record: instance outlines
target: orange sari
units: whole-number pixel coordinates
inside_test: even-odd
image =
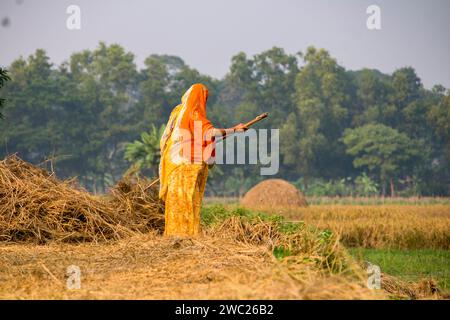
[[[212,124],[206,117],[206,103],[208,95],[208,89],[203,84],[194,84],[183,96],[180,105],[176,106],[172,112],[160,142],[161,158],[159,169],[160,185],[159,197],[165,202],[165,235],[192,236],[200,233],[200,210],[208,174],[208,167],[203,160],[213,154],[212,141],[205,138],[209,130],[213,128]]]

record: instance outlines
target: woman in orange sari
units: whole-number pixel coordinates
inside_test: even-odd
[[[165,202],[165,235],[188,236],[198,235],[200,231],[200,210],[208,173],[207,161],[214,156],[214,137],[219,135],[224,136],[237,132],[241,132],[246,129],[243,124],[227,129],[215,129],[206,116],[206,105],[208,97],[208,89],[202,84],[194,84],[186,91],[181,100],[181,104],[175,107],[172,112],[160,142],[161,158],[159,169],[160,187],[159,197]]]

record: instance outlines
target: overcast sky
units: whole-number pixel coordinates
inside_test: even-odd
[[[38,48],[44,48],[53,61],[58,64],[67,59],[71,53],[85,49],[94,49],[100,41],[119,44],[135,54],[137,66],[142,67],[144,58],[153,53],[177,55],[201,72],[220,78],[228,71],[231,57],[240,51],[252,55],[275,46],[283,47],[288,53],[303,51],[310,45],[327,48],[342,66],[348,69],[375,68],[390,74],[398,67],[413,66],[428,88],[439,83],[450,89],[450,0],[244,0],[40,0],[0,0],[0,65],[7,66],[21,55],[26,57]],[[368,30],[366,26],[367,17],[366,8],[372,4],[378,5],[381,10],[381,30]],[[67,15],[66,10],[73,3],[81,8],[81,30],[68,30],[66,26]]]

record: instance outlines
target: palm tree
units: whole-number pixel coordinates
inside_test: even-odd
[[[143,132],[141,135],[141,140],[136,140],[132,143],[128,143],[125,147],[125,159],[133,163],[127,173],[133,172],[134,173],[140,172],[146,170],[150,171],[151,175],[157,176],[158,172],[158,165],[160,157],[160,150],[159,146],[160,140],[166,126],[162,125],[158,130],[153,124],[149,132]]]

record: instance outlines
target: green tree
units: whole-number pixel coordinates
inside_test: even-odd
[[[10,80],[10,78],[8,75],[8,71],[0,67],[0,89],[4,86],[6,82]],[[1,112],[5,102],[5,99],[0,97],[0,118],[3,118],[3,114]]]
[[[429,132],[433,135],[429,141],[431,148],[431,156],[427,166],[417,173],[417,175],[423,183],[419,185],[420,192],[424,194],[433,194],[444,195],[449,193],[450,179],[450,170],[449,166],[450,162],[450,89],[445,93],[445,88],[441,86],[436,86],[429,95],[431,96],[429,103],[428,113],[426,115],[428,122]]]
[[[192,84],[200,82],[205,84],[209,88],[210,96],[208,99],[208,106],[213,105],[217,97],[217,87],[218,81],[202,74],[186,65],[184,61],[179,57],[166,55],[150,55],[145,61],[145,68],[139,73],[139,82],[138,86],[139,92],[136,105],[133,109],[133,118],[138,132],[143,132],[150,122],[158,126],[165,123],[173,108],[180,103],[181,97],[184,93]]]
[[[170,115],[171,109],[169,93],[169,86],[170,78],[169,71],[165,63],[156,55],[151,55],[144,61],[145,68],[141,73],[141,79],[139,84],[140,94],[140,98],[133,111],[134,116],[134,120],[137,125],[137,131],[142,132],[151,123],[157,125],[162,124],[168,117]]]
[[[354,79],[356,87],[356,109],[353,118],[352,125],[361,126],[368,123],[378,123],[388,124],[390,119],[393,117],[396,109],[389,104],[387,98],[391,90],[390,81],[390,77],[383,74],[377,70],[365,69],[359,71],[349,71],[349,73]]]
[[[386,184],[389,180],[391,192],[391,196],[395,196],[395,180],[402,175],[411,163],[414,158],[417,157],[420,151],[417,142],[412,141],[407,135],[382,124],[370,124],[353,129],[347,129],[344,134],[343,141],[347,147],[347,153],[355,157],[353,163],[356,168],[362,167],[366,167],[372,172],[377,173],[382,184],[382,194],[386,195]]]
[[[428,118],[431,124],[434,129],[436,135],[440,141],[444,146],[445,153],[446,157],[448,163],[450,163],[450,90],[448,90],[446,95],[441,98],[436,104],[431,107],[427,115]]]
[[[141,135],[141,140],[135,140],[134,142],[126,144],[125,148],[125,152],[124,156],[126,160],[132,163],[132,170],[141,171],[145,170],[149,170],[153,176],[158,176],[158,166],[160,158],[160,140],[164,131],[165,127],[164,125],[158,129],[153,124],[151,130],[148,132],[143,132]]]
[[[350,77],[342,67],[338,65],[335,59],[331,58],[328,52],[323,49],[318,50],[310,46],[302,57],[305,64],[301,69],[296,78],[296,97],[300,136],[299,143],[301,154],[298,155],[300,167],[297,169],[303,172],[307,182],[308,178],[319,174],[328,178],[335,178],[345,176],[345,172],[352,169],[345,166],[350,162],[345,153],[345,148],[339,139],[345,129],[350,126],[354,107],[352,98],[355,94],[353,84]]]
[[[220,80],[202,74],[189,66],[179,57],[167,55],[151,55],[146,59],[144,68],[137,71],[133,53],[125,51],[121,46],[100,43],[97,48],[73,53],[68,60],[57,66],[52,63],[43,50],[38,50],[28,57],[15,60],[7,69],[11,80],[0,90],[8,102],[1,111],[7,120],[0,123],[0,154],[17,153],[26,160],[37,163],[50,158],[59,177],[77,176],[81,184],[92,190],[101,192],[122,175],[129,165],[125,157],[127,143],[136,140],[153,125],[158,128],[165,123],[173,107],[179,103],[182,94],[195,82],[205,83],[211,91],[208,101],[208,116],[216,126],[229,126],[249,119],[263,111],[270,112],[270,117],[258,126],[269,128],[280,128],[281,162],[279,176],[289,180],[301,180],[304,185],[328,194],[345,194],[349,192],[368,193],[371,185],[363,174],[362,168],[371,165],[370,178],[375,177],[381,188],[390,182],[402,194],[445,195],[449,193],[450,129],[450,93],[443,86],[436,86],[431,90],[424,88],[419,77],[412,67],[398,69],[391,75],[368,69],[347,71],[324,49],[308,48],[305,54],[291,55],[276,47],[252,56],[240,53],[234,56],[228,74]],[[260,179],[258,166],[239,167],[224,165],[218,167],[216,178],[208,181],[215,194],[241,194]],[[341,138],[355,126],[360,134],[353,139],[368,142],[356,155],[347,152],[349,148]],[[366,159],[358,167],[352,164],[359,158]],[[0,72],[1,87],[6,80],[4,72]],[[355,189],[349,190],[349,181],[354,181]],[[369,124],[379,129],[371,131],[366,129]],[[380,160],[373,164],[366,157]]]
[[[424,125],[426,124],[426,111],[425,106],[422,102],[422,95],[423,89],[422,84],[414,69],[410,67],[406,67],[395,71],[392,76],[392,90],[389,99],[391,104],[395,106],[396,112],[389,125],[396,128],[414,138],[419,138],[421,134],[423,134]]]
[[[256,55],[250,59],[242,52],[233,57],[228,78],[238,96],[240,97],[240,102],[235,104],[235,116],[234,121],[238,122],[242,121],[240,109],[252,106],[251,112],[270,112],[271,116],[267,125],[275,127],[280,127],[284,122],[287,114],[295,110],[295,104],[293,99],[293,95],[295,91],[295,85],[294,80],[298,73],[298,62],[296,56],[287,54],[280,48],[275,47]]]
[[[55,128],[59,126],[59,114],[60,110],[57,104],[56,79],[56,73],[44,50],[39,49],[26,60],[21,58],[13,62],[9,68],[11,82],[4,88],[8,102],[4,109],[4,115],[7,121],[3,122],[0,131],[4,150],[12,150],[29,161],[41,162],[53,154],[62,136],[53,132]]]
[[[224,81],[223,93],[219,98],[219,102],[228,107],[228,112],[231,116],[230,124],[246,121],[263,112],[269,112],[270,116],[263,124],[265,128],[280,128],[286,123],[286,116],[295,111],[296,107],[294,102],[295,84],[294,80],[298,73],[298,60],[296,55],[287,54],[282,48],[274,47],[250,58],[243,52],[239,53],[233,57],[230,71]],[[236,168],[231,167],[224,169],[231,175],[241,174],[243,178],[237,178],[243,181],[253,181],[252,177],[259,176],[258,166],[253,166],[242,172]],[[282,142],[284,138],[282,134],[280,139]]]
[[[133,54],[124,50],[121,46],[114,44],[109,46],[101,42],[94,51],[85,51],[72,55],[70,62],[70,71],[74,81],[77,85],[82,103],[81,108],[89,118],[88,122],[80,125],[89,132],[89,138],[88,150],[84,150],[88,161],[86,171],[90,172],[89,176],[93,179],[94,189],[103,190],[107,187],[107,181],[113,183],[127,167],[123,157],[125,143],[138,135],[133,129],[132,119],[130,110],[134,102],[133,91],[134,93],[137,73]]]

